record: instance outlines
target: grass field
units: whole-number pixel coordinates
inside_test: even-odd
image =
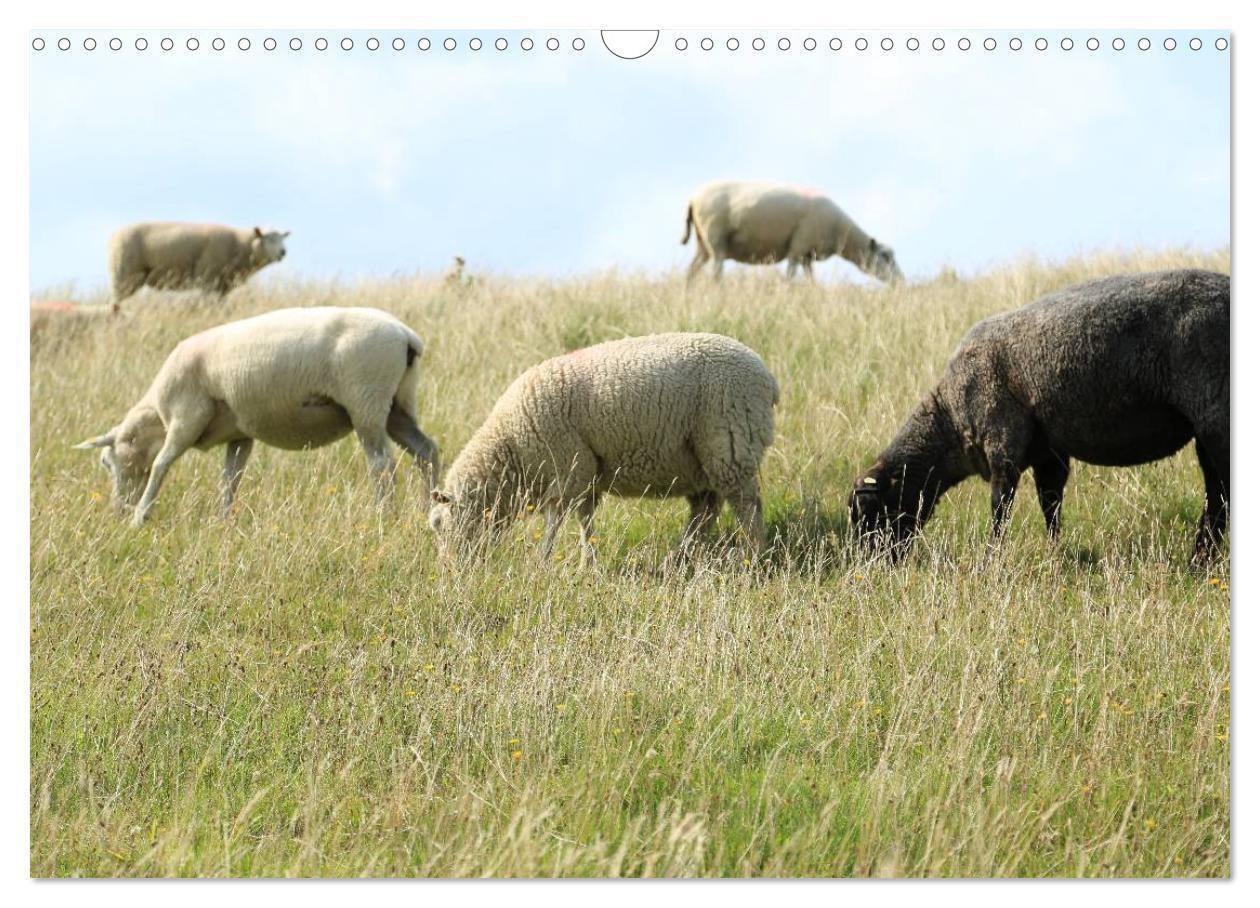
[[[113,323],[48,325],[34,341],[31,363],[31,872],[39,876],[991,876],[1220,876],[1229,875],[1229,577],[1224,562],[1203,574],[1186,566],[1203,487],[1191,449],[1143,469],[1077,468],[1067,490],[1064,540],[1049,544],[1026,476],[1005,549],[986,559],[987,487],[975,479],[948,495],[911,558],[895,567],[862,557],[849,538],[845,494],[937,375],[965,329],[981,317],[1093,275],[1187,265],[1229,270],[1225,253],[1096,256],[1056,266],[1020,262],[976,278],[942,277],[903,288],[787,285],[769,273],[731,272],[723,286],[614,274],[555,282],[488,279],[458,290],[426,276],[350,285],[259,280],[217,306],[191,297],[137,297]],[[566,526],[555,564],[538,561],[538,521],[520,523],[485,565],[454,575],[437,565],[419,475],[403,461],[393,509],[377,513],[364,457],[353,440],[304,455],[257,448],[230,522],[216,517],[221,452],[189,454],[174,467],[148,527],[134,531],[111,510],[105,473],[72,443],[110,428],[139,396],[174,343],[195,330],[284,305],[374,305],[401,316],[426,340],[420,421],[451,460],[513,376],[543,358],[605,339],[672,329],[726,332],[760,351],[784,389],[763,480],[773,553],[753,569],[720,550],[687,573],[659,569],[683,527],[683,502],[608,501],[599,512],[600,569],[577,571],[576,527]]]

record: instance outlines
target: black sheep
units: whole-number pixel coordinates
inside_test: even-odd
[[[994,538],[1002,535],[1022,471],[1031,466],[1040,503],[1051,538],[1058,536],[1063,492],[1073,458],[1100,465],[1131,466],[1171,456],[1193,438],[1206,487],[1206,506],[1196,534],[1194,560],[1204,560],[1217,552],[1226,524],[1230,475],[1230,276],[1202,270],[1177,270],[1097,279],[1050,294],[1022,308],[983,319],[966,334],[936,388],[926,396],[870,470],[859,477],[849,501],[852,522],[870,545],[888,545],[899,555],[933,511],[944,491],[977,473],[990,482]]]

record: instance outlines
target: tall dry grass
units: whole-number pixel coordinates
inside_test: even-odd
[[[1034,262],[896,288],[788,286],[768,274],[732,273],[722,287],[617,273],[559,282],[485,279],[460,290],[423,276],[357,284],[258,281],[216,306],[192,297],[139,297],[118,321],[66,321],[41,329],[32,351],[31,866],[35,875],[814,876],[1221,876],[1229,873],[1229,602],[1226,564],[1205,575],[1186,566],[1203,486],[1191,451],[1141,469],[1076,469],[1068,490],[1062,544],[1050,545],[1027,487],[1002,553],[986,560],[987,490],[976,480],[950,493],[913,557],[896,567],[867,560],[851,546],[843,502],[849,485],[935,378],[964,329],[983,316],[1092,275],[1190,264],[1228,271],[1228,253],[1095,256],[1052,266]],[[774,553],[765,567],[750,570],[719,553],[685,573],[659,569],[686,512],[679,502],[608,501],[599,511],[601,569],[579,573],[573,527],[555,564],[538,562],[535,524],[521,522],[483,566],[453,575],[436,565],[419,477],[403,462],[395,507],[378,515],[363,457],[352,440],[308,454],[256,450],[231,523],[215,517],[220,455],[189,453],[173,470],[149,526],[133,531],[110,510],[105,474],[71,443],[109,428],[140,394],[173,344],[197,329],[283,305],[374,305],[399,315],[427,340],[420,406],[423,426],[452,458],[511,378],[543,357],[609,338],[669,329],[732,334],[762,353],[784,390],[763,480]]]

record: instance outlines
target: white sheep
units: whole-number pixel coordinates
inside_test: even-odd
[[[777,383],[758,355],[734,339],[714,334],[674,333],[615,340],[550,359],[526,371],[509,386],[452,466],[443,489],[434,490],[430,521],[444,556],[471,550],[526,509],[542,509],[547,519],[541,556],[550,557],[555,534],[565,514],[575,509],[581,523],[583,564],[593,558],[593,516],[601,495],[686,497],[692,509],[682,548],[710,532],[725,500],[732,502],[748,546],[759,553],[765,541],[758,473],[765,449],[773,443]]]
[[[115,232],[109,240],[108,255],[114,302],[119,304],[145,286],[165,290],[199,289],[222,297],[262,268],[285,258],[284,240],[290,233],[257,228],[242,229],[210,224],[156,222],[130,225]]]
[[[792,279],[799,267],[813,280],[812,264],[838,254],[881,281],[896,283],[903,279],[892,249],[869,236],[835,203],[815,190],[780,184],[748,182],[714,182],[699,188],[688,203],[683,244],[688,242],[694,225],[698,249],[686,275],[689,283],[710,259],[715,279],[720,279],[724,260],[729,259],[748,264],[772,264],[787,258],[786,278]]]
[[[418,429],[414,405],[423,343],[411,329],[390,314],[371,308],[285,308],[209,329],[184,340],[170,353],[145,395],[112,430],[75,447],[104,449],[100,460],[112,476],[116,504],[134,507],[134,523],[139,526],[147,518],[168,469],[185,450],[226,445],[222,491],[224,512],[228,513],[254,441],[293,450],[324,446],[355,430],[377,481],[378,500],[383,501],[392,490],[393,466],[389,438],[408,450],[427,473],[437,476],[437,446]]]

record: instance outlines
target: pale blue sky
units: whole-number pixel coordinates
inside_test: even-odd
[[[805,31],[663,32],[655,51],[635,62],[614,58],[595,32],[557,32],[562,50],[545,50],[546,33],[529,33],[535,48],[521,51],[522,32],[146,32],[148,50],[133,48],[138,32],[78,32],[71,49],[31,52],[31,274],[33,290],[104,287],[106,238],[113,228],[135,220],[194,220],[290,228],[289,257],[265,276],[353,278],[442,269],[457,252],[475,269],[504,273],[565,275],[608,268],[660,270],[685,266],[693,250],[679,246],[688,194],[715,177],[780,180],[814,186],[829,195],[868,232],[894,247],[909,278],[930,276],[946,263],[966,272],[1031,253],[1051,260],[1098,248],[1169,247],[1218,248],[1229,242],[1229,53],[1214,49],[1215,32],[1151,32],[1151,50],[1138,50],[1139,32],[1100,33],[1101,49],[1088,51],[1085,32],[1019,32],[1022,50],[1009,50],[1010,33],[974,31],[813,32],[819,47],[804,51]],[[856,279],[856,270],[837,262],[820,271],[825,280]],[[334,42],[322,53],[311,46],[321,33]],[[336,44],[345,33],[356,43],[348,53]],[[440,48],[448,34],[459,41],[456,52]],[[712,51],[698,48],[706,33],[718,42]],[[274,52],[260,47],[269,34],[280,41]],[[897,43],[893,52],[878,49],[885,34]],[[254,45],[247,53],[235,47],[243,33]],[[428,52],[415,47],[422,34],[434,41]],[[223,52],[210,48],[216,34],[228,41]],[[1046,52],[1033,47],[1041,33],[1051,41]],[[160,50],[162,35],[175,39],[175,50]],[[500,34],[511,43],[505,52],[492,47]],[[1193,34],[1205,41],[1201,51],[1187,47]],[[999,40],[996,51],[982,49],[989,34]],[[478,52],[465,46],[474,35],[485,43]],[[748,46],[758,35],[768,43],[762,52]],[[742,43],[734,53],[724,46],[732,34]],[[125,49],[107,49],[116,34]]]

